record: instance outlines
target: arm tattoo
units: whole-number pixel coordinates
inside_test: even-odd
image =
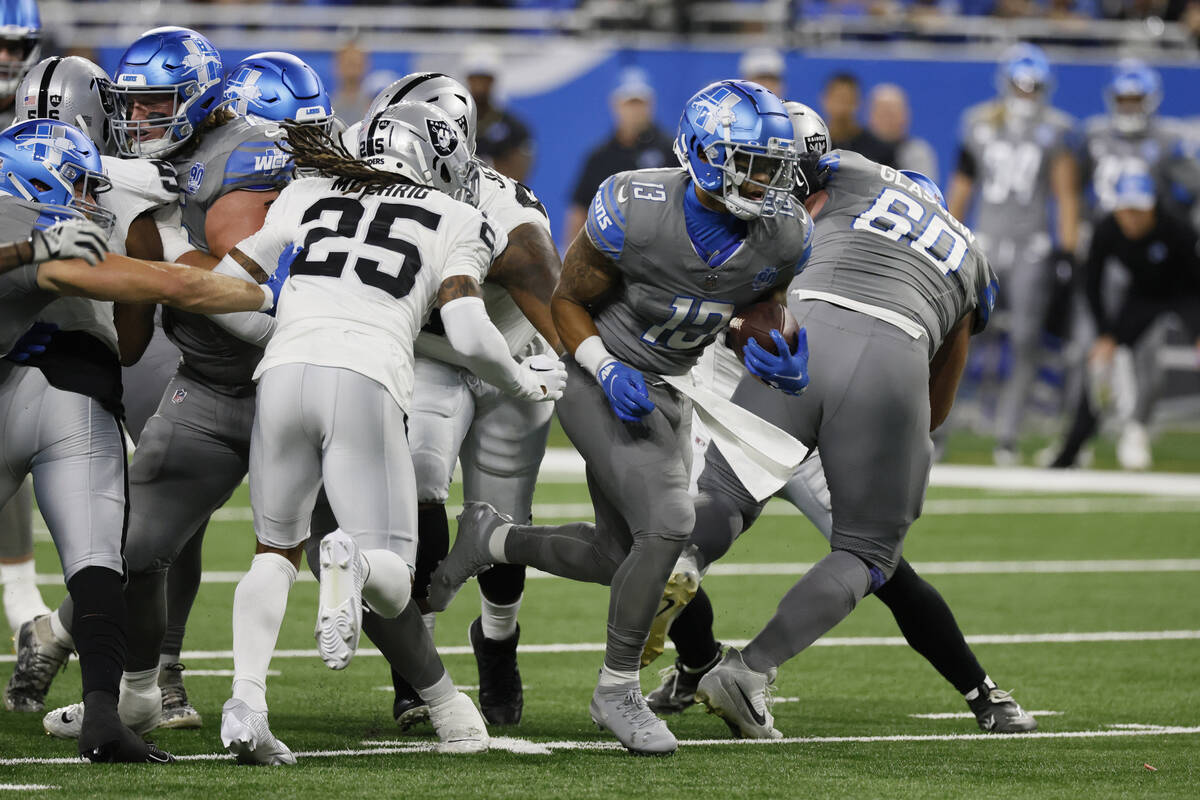
[[[439,308],[453,300],[468,297],[482,297],[481,289],[478,282],[473,278],[466,275],[455,275],[447,278],[443,281],[438,291],[437,304]]]
[[[561,263],[552,241],[545,230],[529,222],[519,226],[509,233],[509,244],[490,269],[488,279],[511,291],[525,292],[548,304],[561,274]]]
[[[597,304],[616,288],[620,281],[620,273],[612,262],[592,245],[582,231],[566,254],[560,279],[554,295],[582,306],[589,307]]]
[[[229,251],[228,255],[254,278],[259,283],[265,283],[269,277],[265,270],[255,261],[235,246]]]

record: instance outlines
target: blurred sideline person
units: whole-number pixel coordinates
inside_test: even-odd
[[[821,114],[829,129],[832,147],[856,152],[875,162],[891,165],[895,156],[894,147],[882,141],[874,133],[860,125],[859,116],[861,104],[861,84],[855,75],[845,72],[834,73],[827,80],[820,95]]]
[[[1019,463],[1018,440],[1025,409],[1042,357],[1042,332],[1058,280],[1069,280],[1074,269],[1079,230],[1079,189],[1075,142],[1075,120],[1048,104],[1054,81],[1047,57],[1038,47],[1022,43],[1007,51],[996,72],[997,98],[967,109],[962,116],[958,160],[950,185],[948,201],[951,215],[966,220],[973,205],[976,210],[974,232],[1006,290],[1002,294],[1011,353],[1011,372],[1001,388],[996,414],[994,461],[1003,466]],[[1052,225],[1051,200],[1056,208]]]
[[[936,153],[927,141],[910,135],[911,115],[907,96],[902,88],[896,84],[884,83],[873,87],[868,98],[868,129],[881,141],[894,148],[894,161],[888,165],[898,169],[914,171],[924,174],[936,183],[939,175]]]
[[[1187,220],[1166,209],[1156,194],[1153,178],[1146,172],[1129,172],[1118,177],[1112,188],[1112,212],[1097,224],[1082,270],[1088,306],[1099,334],[1089,353],[1089,370],[1094,390],[1084,392],[1068,438],[1051,466],[1059,469],[1075,465],[1080,448],[1096,433],[1103,410],[1097,404],[1122,392],[1115,383],[1119,349],[1135,347],[1157,321],[1170,313],[1179,316],[1194,341],[1200,363],[1200,257],[1196,231]],[[1128,272],[1130,282],[1116,311],[1108,311],[1103,295],[1104,273],[1111,260]],[[1118,415],[1127,418],[1134,412],[1135,401],[1128,397],[1116,401]],[[1124,383],[1135,391],[1145,390],[1127,373]],[[1148,469],[1148,462],[1131,466]]]
[[[572,191],[565,224],[564,241],[573,241],[583,227],[592,200],[598,187],[611,175],[630,170],[662,168],[674,163],[672,138],[656,126],[654,119],[655,90],[648,81],[648,76],[641,68],[631,67],[622,71],[617,84],[608,97],[614,125],[612,136],[587,154],[580,173]]]
[[[500,52],[488,45],[475,45],[464,53],[462,69],[466,84],[477,107],[476,155],[499,173],[520,182],[525,181],[531,170],[535,148],[532,134],[527,123],[507,109],[498,104],[496,86],[501,67]]]
[[[770,48],[757,48],[745,52],[740,59],[738,69],[741,78],[761,85],[780,98],[786,96],[786,64],[781,52]]]

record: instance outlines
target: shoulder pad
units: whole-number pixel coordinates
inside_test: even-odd
[[[171,205],[178,201],[179,195],[178,178],[174,166],[167,161],[155,159],[123,159],[104,155],[102,159],[106,173],[113,185],[113,190],[126,193],[153,207]]]
[[[255,125],[239,119],[207,133],[205,145],[208,137],[219,137],[217,152],[227,152],[222,179],[222,193],[238,190],[266,191],[280,188],[289,181],[292,169],[291,157],[278,145],[283,131],[276,125]]]
[[[588,237],[596,248],[610,258],[615,260],[619,257],[624,247],[626,227],[626,210],[630,202],[631,178],[637,173],[623,172],[610,177],[602,183],[589,207],[585,227]],[[662,200],[665,200],[665,188],[658,186],[663,192]]]

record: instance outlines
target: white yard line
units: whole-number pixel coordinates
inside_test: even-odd
[[[1074,731],[1041,732],[1001,735],[983,733],[975,734],[910,734],[865,736],[790,737],[774,740],[734,739],[680,740],[680,746],[772,746],[800,744],[962,741],[998,743],[1037,739],[1120,738],[1146,736],[1188,735],[1200,734],[1200,727],[1164,726],[1146,726]],[[623,747],[615,741],[584,740],[543,742],[510,737],[492,737],[491,750],[534,755],[549,754],[558,750],[619,750]],[[360,749],[301,751],[294,753],[299,758],[326,758],[401,754],[432,751],[437,745],[431,741],[366,740]],[[78,758],[30,758],[0,758],[1,766],[62,765],[79,765],[88,763]],[[228,753],[206,753],[176,756],[180,762],[230,760]]]
[[[188,678],[197,677],[231,677],[236,673],[231,669],[186,669],[185,671]],[[277,670],[268,670],[267,675],[273,677],[281,676],[281,672]]]
[[[975,715],[970,712],[945,712],[941,713],[908,714],[910,718],[933,720],[964,719],[975,719]],[[1052,710],[1028,710],[1027,713],[1035,717],[1059,716],[1065,712]],[[1125,726],[1113,725],[1113,728],[1123,727]],[[780,699],[776,698],[777,703]]]
[[[0,784],[0,791],[37,791],[61,789],[61,787],[56,785],[30,784]]]

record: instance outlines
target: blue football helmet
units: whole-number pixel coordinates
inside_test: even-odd
[[[1123,134],[1135,134],[1145,131],[1162,101],[1162,85],[1159,73],[1138,59],[1123,59],[1114,67],[1111,79],[1105,90],[1105,101],[1117,129]]]
[[[221,97],[223,67],[219,53],[207,38],[193,30],[177,27],[161,27],[143,33],[124,53],[115,72],[112,89],[115,105],[113,128],[119,152],[126,156],[164,158],[180,149],[195,132],[202,121],[217,107]],[[165,95],[173,99],[170,113],[151,113],[147,119],[133,120],[131,116],[135,103],[157,101]]]
[[[912,170],[900,170],[900,174],[912,181],[932,196],[939,206],[948,211],[948,205],[941,190],[933,180],[924,174],[920,172]]]
[[[1047,96],[1053,85],[1053,77],[1048,59],[1040,47],[1026,43],[1015,45],[1006,51],[998,67],[996,80],[999,92],[1003,95],[1010,95],[1015,91],[1028,95]]]
[[[253,120],[264,120],[276,122],[292,120],[298,123],[316,125],[328,132],[333,120],[333,113],[329,95],[317,73],[304,61],[289,53],[274,51],[260,53],[247,57],[233,68],[226,79],[223,95],[223,105],[238,115]]]
[[[706,86],[689,100],[682,114],[674,147],[677,158],[701,189],[722,201],[728,211],[743,220],[772,215],[775,209],[784,205],[795,181],[796,152],[792,124],[781,100],[760,85],[745,80],[724,80]]]
[[[39,12],[36,0],[0,0],[0,37],[9,55],[8,59],[0,60],[0,96],[12,96],[20,82],[31,67],[40,60],[42,29]]]
[[[97,197],[110,188],[110,182],[104,173],[100,154],[96,144],[77,128],[61,121],[48,119],[38,119],[18,123],[0,133],[0,191],[42,205],[51,218],[78,217],[80,212],[111,233],[116,217],[96,202]]]

